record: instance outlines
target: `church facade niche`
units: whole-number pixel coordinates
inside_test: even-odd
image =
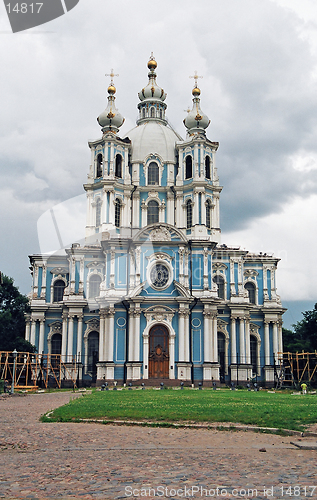
[[[91,167],[84,187],[87,197],[87,210],[85,240],[55,254],[30,256],[33,280],[30,298],[31,313],[27,320],[26,337],[41,352],[62,357],[63,362],[71,365],[75,360],[78,379],[82,384],[101,384],[105,381],[145,383],[151,380],[185,384],[240,383],[256,380],[268,386],[274,384],[274,370],[282,349],[282,316],[284,312],[276,287],[276,272],[279,259],[267,254],[258,254],[221,244],[220,213],[221,187],[216,166],[216,157],[219,144],[209,139],[206,133],[210,120],[201,108],[197,78],[192,92],[193,106],[185,118],[186,138],[182,137],[169,126],[166,117],[166,92],[157,84],[156,61],[152,56],[148,64],[148,82],[139,93],[138,118],[136,125],[126,136],[120,138],[120,128],[124,121],[115,104],[116,91],[112,78],[108,90],[108,104],[98,118],[102,136],[89,143],[91,154]]]

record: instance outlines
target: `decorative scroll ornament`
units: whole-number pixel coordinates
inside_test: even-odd
[[[157,228],[153,229],[150,233],[149,237],[151,241],[171,241],[171,235],[169,231],[165,228],[161,226],[160,226]]]

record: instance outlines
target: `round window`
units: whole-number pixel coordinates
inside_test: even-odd
[[[153,286],[157,288],[163,288],[167,285],[169,280],[170,274],[168,267],[165,265],[160,263],[156,263],[152,268],[150,272],[150,280]]]

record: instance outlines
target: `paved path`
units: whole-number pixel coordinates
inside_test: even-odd
[[[73,393],[52,393],[0,399],[0,446],[1,454],[0,483],[0,499],[51,499],[84,500],[138,498],[142,499],[221,498],[294,499],[317,498],[317,488],[313,493],[313,486],[317,484],[316,469],[317,452],[312,450],[300,450],[289,443],[295,438],[247,432],[234,432],[186,429],[125,427],[107,426],[95,424],[39,423],[40,415],[69,401]],[[266,452],[259,450],[265,448]]]

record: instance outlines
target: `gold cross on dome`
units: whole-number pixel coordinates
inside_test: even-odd
[[[105,76],[110,76],[111,78],[111,84],[115,83],[113,81],[113,77],[116,77],[114,76],[118,77],[120,75],[118,74],[114,74],[113,69],[111,69],[111,73],[109,74],[105,74]]]
[[[194,78],[195,80],[195,87],[197,87],[198,79],[199,78],[203,78],[203,76],[198,76],[197,71],[194,72],[196,73],[192,76],[189,76],[189,78]]]

